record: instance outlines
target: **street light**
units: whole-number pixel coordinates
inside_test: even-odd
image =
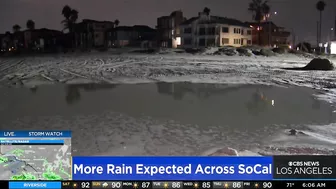
[[[328,36],[330,41],[333,40],[333,32],[334,28],[330,28],[330,32],[329,36]],[[336,37],[335,35],[334,37]]]

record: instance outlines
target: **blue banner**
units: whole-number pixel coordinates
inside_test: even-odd
[[[272,180],[272,171],[273,157],[73,157],[72,175],[74,180],[157,180]]]
[[[64,144],[64,140],[27,140],[21,139],[23,140],[0,140],[0,144],[57,144],[62,145]]]
[[[1,131],[0,129],[0,138],[14,138],[18,137],[23,138],[30,138],[28,137],[35,138],[70,138],[71,136],[71,131]]]
[[[45,189],[61,189],[61,182],[30,182],[26,182],[22,181],[24,182],[9,182],[9,188],[12,189]]]

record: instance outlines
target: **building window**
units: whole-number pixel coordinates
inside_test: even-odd
[[[252,40],[247,40],[247,44],[250,45],[252,44]]]
[[[208,30],[207,34],[210,35],[215,35],[215,27],[210,27],[212,28],[208,28]]]
[[[241,29],[237,28],[234,28],[234,33],[239,34],[241,33]]]
[[[192,39],[190,38],[184,38],[184,45],[191,45],[192,41]]]
[[[178,46],[181,45],[181,37],[177,37],[176,39],[176,43]]]
[[[229,38],[222,38],[222,44],[224,45],[225,44],[229,44]]]
[[[205,39],[199,39],[199,46],[205,46]]]
[[[205,28],[200,28],[199,31],[199,35],[205,35]]]
[[[225,33],[229,33],[229,28],[227,27],[222,27],[222,32]]]
[[[215,38],[210,38],[208,39],[207,40],[207,46],[215,46]]]
[[[234,44],[240,44],[241,42],[240,41],[242,40],[238,39],[234,39]]]
[[[184,33],[189,34],[193,31],[192,30],[191,28],[185,28],[184,31]]]
[[[247,30],[247,35],[251,35],[252,33],[252,31],[251,30]]]
[[[242,28],[241,33],[243,36],[244,34],[244,30]]]

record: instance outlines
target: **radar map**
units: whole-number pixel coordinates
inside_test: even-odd
[[[0,135],[0,180],[71,180],[71,137],[62,137],[63,133],[58,137],[53,137],[49,136],[45,138],[39,137],[37,138],[31,137],[30,132],[26,132],[29,137],[3,137],[5,134]]]

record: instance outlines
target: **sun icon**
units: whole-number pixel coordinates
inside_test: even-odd
[[[168,183],[164,183],[164,188],[168,188]]]
[[[228,182],[227,184],[226,182],[224,185],[224,188],[228,188],[229,186]]]
[[[194,183],[194,187],[195,189],[199,187],[198,183]]]
[[[137,189],[138,187],[138,183],[134,183],[133,186],[134,189]]]
[[[259,188],[259,184],[257,183],[256,182],[254,186],[256,187],[254,188]]]

